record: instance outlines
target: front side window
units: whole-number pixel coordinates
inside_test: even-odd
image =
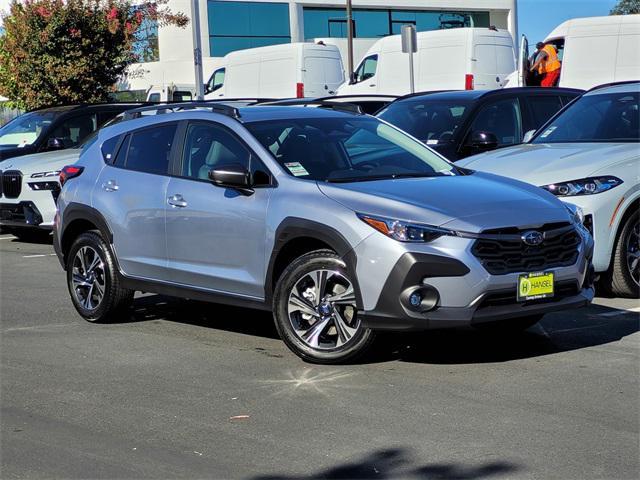
[[[32,112],[17,117],[0,129],[0,145],[4,146],[21,147],[28,146],[34,144],[40,136],[45,133],[59,114],[54,112]]]
[[[568,143],[591,142],[640,142],[640,130],[639,123],[640,119],[639,104],[640,92],[621,92],[621,93],[599,94],[585,95],[571,105],[550,124],[533,139],[532,143]]]
[[[73,148],[78,146],[84,139],[97,130],[98,127],[97,114],[90,114],[71,118],[66,120],[56,127],[49,136],[50,139],[56,139],[61,142],[64,148]]]
[[[355,73],[355,79],[356,83],[364,81],[375,76],[377,68],[378,57],[377,55],[373,55],[364,59],[361,63],[357,69]]]
[[[125,160],[124,167],[128,169],[149,173],[163,175],[168,173],[171,149],[176,130],[176,124],[170,124],[168,125],[160,125],[135,132],[131,135]]]
[[[207,87],[209,93],[213,92],[221,88],[224,84],[225,72],[226,72],[225,68],[221,68],[216,70],[211,77],[208,82]]]
[[[470,131],[492,133],[496,136],[499,147],[517,144],[521,142],[522,138],[521,117],[519,103],[517,99],[506,99],[493,102],[482,107],[474,120]]]
[[[528,99],[530,107],[537,125],[539,127],[545,123],[556,113],[562,108],[562,102],[560,97],[555,95],[549,96],[541,96],[533,96]]]
[[[293,176],[309,180],[335,182],[346,182],[367,181],[390,178],[454,175],[457,171],[454,166],[398,129],[372,118],[353,118],[331,117],[261,121],[245,124],[251,133],[267,148],[286,172]]]
[[[231,165],[241,165],[249,170],[251,156],[249,152],[234,135],[223,128],[210,124],[193,124],[188,127],[183,156],[182,176],[196,179],[207,180],[209,171],[213,169]]]
[[[456,100],[441,100],[416,99],[392,103],[376,116],[405,131],[429,145],[443,144],[450,141],[463,121],[468,108],[468,102]]]

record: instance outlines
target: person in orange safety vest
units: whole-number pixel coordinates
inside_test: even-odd
[[[542,77],[541,86],[544,87],[551,87],[556,86],[561,72],[561,63],[558,58],[557,52],[554,46],[550,44],[545,44],[541,42],[536,43],[537,55],[536,60],[530,69],[532,71],[537,70]]]

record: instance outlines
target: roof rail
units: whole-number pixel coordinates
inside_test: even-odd
[[[291,99],[278,100],[271,102],[265,102],[257,104],[260,106],[300,106],[304,107],[315,106],[322,108],[327,109],[360,115],[364,114],[360,106],[355,104],[344,102],[333,102],[325,98],[321,98],[317,99],[313,98],[293,98]]]
[[[189,110],[197,108],[205,108],[211,110],[212,113],[219,113],[237,119],[241,117],[238,109],[229,105],[200,101],[196,101],[192,102],[170,103],[151,105],[125,111],[123,120],[129,120],[141,117],[143,112],[151,111],[155,111],[159,114],[171,113],[179,111]]]
[[[458,91],[464,91],[466,90],[444,89],[443,90],[439,90],[425,91],[410,93],[402,96],[397,97],[396,101],[397,100],[401,100],[413,97],[429,95],[430,94],[442,93]]]
[[[622,85],[629,84],[639,84],[640,80],[628,80],[626,81],[620,81],[602,84],[591,88],[592,89],[590,89],[586,91],[589,92],[605,88]]]
[[[218,98],[205,100],[203,101],[208,103],[211,102],[213,103],[218,102],[222,103],[227,102],[248,102],[254,104],[265,102],[269,102],[276,101],[276,98],[271,98],[249,97],[232,97],[228,98],[224,97],[220,97]]]

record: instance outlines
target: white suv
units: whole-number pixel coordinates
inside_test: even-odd
[[[53,227],[53,222],[56,210],[55,200],[60,190],[59,178],[59,171],[66,165],[76,163],[80,152],[79,148],[66,150],[41,153],[10,159],[0,164],[0,225],[4,231],[10,232],[21,239],[31,240],[48,236]]]

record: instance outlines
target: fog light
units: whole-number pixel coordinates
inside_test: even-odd
[[[415,292],[410,295],[409,301],[412,307],[419,307],[422,301],[422,296],[419,292]]]

